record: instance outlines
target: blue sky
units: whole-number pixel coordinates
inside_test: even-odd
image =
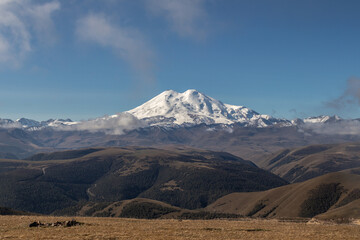
[[[75,120],[83,120],[128,110],[137,106],[165,90],[172,89],[181,92],[191,88],[230,104],[247,106],[261,113],[287,118],[304,117],[325,114],[337,114],[345,118],[360,118],[360,27],[360,1],[308,0],[112,0],[37,0],[0,0],[0,118],[13,118],[25,117],[41,120],[52,118],[71,118]]]

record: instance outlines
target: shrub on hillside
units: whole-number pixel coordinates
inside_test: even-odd
[[[330,183],[328,184],[322,184],[313,189],[308,192],[308,198],[301,204],[300,213],[300,217],[308,217],[310,218],[322,213],[326,212],[330,207],[336,203],[339,199],[344,190],[340,183]]]

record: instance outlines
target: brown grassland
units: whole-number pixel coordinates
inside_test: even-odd
[[[49,223],[59,221],[70,220],[69,218],[59,217],[37,216],[0,216],[0,239],[109,239],[214,239],[308,239],[360,239],[360,226],[356,225],[316,224],[312,224],[289,222],[282,222],[274,220],[253,220],[246,219],[230,220],[150,220],[111,218],[80,217],[75,219],[85,224],[71,227],[43,227],[29,228],[28,225],[34,221],[40,221],[45,223]]]

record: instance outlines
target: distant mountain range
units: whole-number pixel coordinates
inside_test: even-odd
[[[190,146],[205,149],[228,152],[249,160],[258,161],[261,156],[287,148],[291,148],[315,144],[327,144],[360,141],[360,123],[359,119],[345,120],[337,116],[323,116],[292,120],[280,119],[258,113],[246,107],[225,104],[194,90],[190,90],[180,93],[170,90],[164,92],[140,106],[129,111],[80,122],[75,122],[68,119],[51,119],[47,121],[39,121],[23,118],[14,121],[9,119],[0,119],[0,158],[25,158],[35,153],[40,152],[101,146],[141,146],[162,147],[166,145],[175,145]]]
[[[321,116],[290,120],[278,118],[263,114],[260,114],[249,108],[242,106],[231,105],[223,103],[196,90],[191,89],[181,93],[171,90],[165,91],[143,104],[131,110],[118,114],[102,117],[87,121],[79,122],[75,122],[70,119],[50,119],[46,121],[36,121],[31,119],[21,118],[14,121],[10,119],[0,119],[0,127],[5,128],[20,128],[33,131],[45,128],[53,128],[63,130],[100,130],[117,128],[132,129],[141,127],[158,126],[170,128],[172,127],[191,126],[202,124],[211,125],[217,124],[226,125],[236,124],[246,127],[254,127],[259,128],[275,126],[282,127],[296,126],[306,124],[332,123],[346,121],[337,116]]]
[[[50,119],[46,121],[38,121],[30,119],[25,118],[21,118],[14,121],[10,119],[0,119],[0,127],[5,128],[20,128],[28,130],[39,130],[46,127],[53,127],[55,128],[61,126],[69,126],[77,123],[78,122],[74,122],[70,119]]]

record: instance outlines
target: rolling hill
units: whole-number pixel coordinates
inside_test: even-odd
[[[21,216],[26,215],[34,215],[33,213],[29,213],[27,212],[14,210],[10,208],[4,207],[0,207],[0,215],[23,215]]]
[[[139,147],[128,147],[126,148],[95,148],[34,155],[27,160],[0,160],[0,205],[32,212],[47,213],[77,205],[80,201],[113,202],[140,197],[162,201],[178,207],[192,209],[204,207],[220,197],[232,192],[255,191],[260,191],[284,185],[286,181],[275,175],[259,168],[251,162],[224,152],[216,152],[186,148],[179,148],[167,150]]]
[[[322,145],[313,145],[292,149],[288,149],[282,150],[259,162],[258,165],[267,170],[268,170],[290,182],[299,182],[307,180],[311,178],[323,175],[327,173],[341,171],[347,169],[360,167],[360,143],[343,143],[345,144]]]
[[[282,218],[296,218],[301,217],[310,218],[314,217],[322,219],[340,221],[343,219],[360,218],[359,204],[360,196],[360,175],[351,174],[344,172],[337,172],[324,175],[304,182],[292,184],[260,192],[244,193],[233,193],[219,199],[205,208],[206,210],[210,211],[245,215],[255,217]]]
[[[125,200],[114,202],[80,202],[78,205],[56,211],[52,214],[62,216],[80,216],[103,217],[118,217],[127,218],[150,219],[204,219],[227,218],[237,218],[242,216],[232,214],[208,212],[201,209],[192,210],[179,208],[163,202],[155,200],[142,198],[135,198],[133,199]]]

